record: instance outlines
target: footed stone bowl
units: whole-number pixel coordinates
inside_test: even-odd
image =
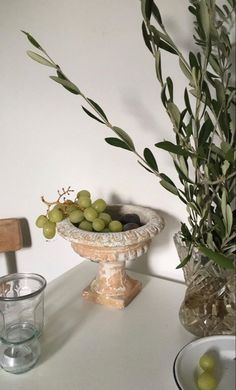
[[[85,258],[99,263],[99,267],[98,272],[94,280],[84,289],[82,294],[84,298],[100,304],[111,306],[119,308],[124,308],[141,290],[142,286],[141,282],[133,279],[126,274],[125,263],[128,260],[134,260],[147,252],[152,240],[164,227],[164,222],[158,213],[149,208],[133,205],[122,205],[118,204],[107,207],[106,211],[109,212],[113,219],[118,219],[121,215],[130,213],[139,215],[142,224],[139,228],[123,232],[115,233],[101,233],[84,231],[76,227],[67,218],[58,224],[57,230],[60,235],[71,243],[73,250],[81,256]]]

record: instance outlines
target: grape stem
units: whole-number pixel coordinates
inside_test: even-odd
[[[60,202],[62,198],[66,195],[70,195],[71,192],[75,192],[74,191],[70,186],[67,189],[63,188],[61,193],[58,189],[58,195],[59,195],[56,201],[50,202],[45,199],[44,196],[41,196],[41,199],[43,203],[45,203],[48,207],[47,212],[48,212],[51,206],[56,205],[61,203],[63,202]],[[65,197],[64,200],[65,202]]]

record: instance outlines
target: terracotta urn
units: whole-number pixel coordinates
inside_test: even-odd
[[[76,228],[67,218],[59,223],[57,229],[59,234],[65,239],[71,242],[72,249],[81,256],[85,258],[99,263],[98,273],[92,282],[84,289],[82,294],[84,298],[100,304],[111,306],[118,308],[123,308],[128,305],[133,298],[141,291],[142,285],[140,281],[132,279],[126,272],[125,267],[126,260],[134,260],[147,252],[153,237],[159,233],[164,227],[164,222],[158,213],[151,209],[139,206],[129,205],[113,205],[106,208],[114,220],[123,214],[133,213],[139,215],[142,225],[141,227],[128,231],[116,233],[103,233],[89,232]]]

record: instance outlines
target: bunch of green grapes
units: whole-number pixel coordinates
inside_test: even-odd
[[[214,375],[214,371],[216,364],[214,356],[210,353],[206,353],[201,356],[199,361],[199,365],[203,371],[198,377],[197,380],[198,389],[201,390],[216,390],[217,386],[217,382],[215,377]]]
[[[42,228],[44,237],[51,240],[56,234],[56,224],[60,222],[65,218],[68,218],[78,228],[86,231],[95,232],[121,232],[123,229],[123,225],[121,221],[112,219],[111,215],[106,211],[107,205],[104,199],[97,199],[92,201],[90,192],[86,190],[82,190],[78,192],[74,201],[67,200],[60,202],[61,194],[57,201],[52,203],[47,202],[48,208],[46,215],[40,215],[36,221],[36,227]],[[63,194],[68,192],[67,190]]]

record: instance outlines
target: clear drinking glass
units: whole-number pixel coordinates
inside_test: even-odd
[[[12,373],[21,373],[30,369],[36,362],[40,355],[40,346],[39,337],[42,333],[44,320],[44,290],[46,286],[46,280],[40,275],[29,273],[15,273],[0,278],[0,366],[5,370]]]

